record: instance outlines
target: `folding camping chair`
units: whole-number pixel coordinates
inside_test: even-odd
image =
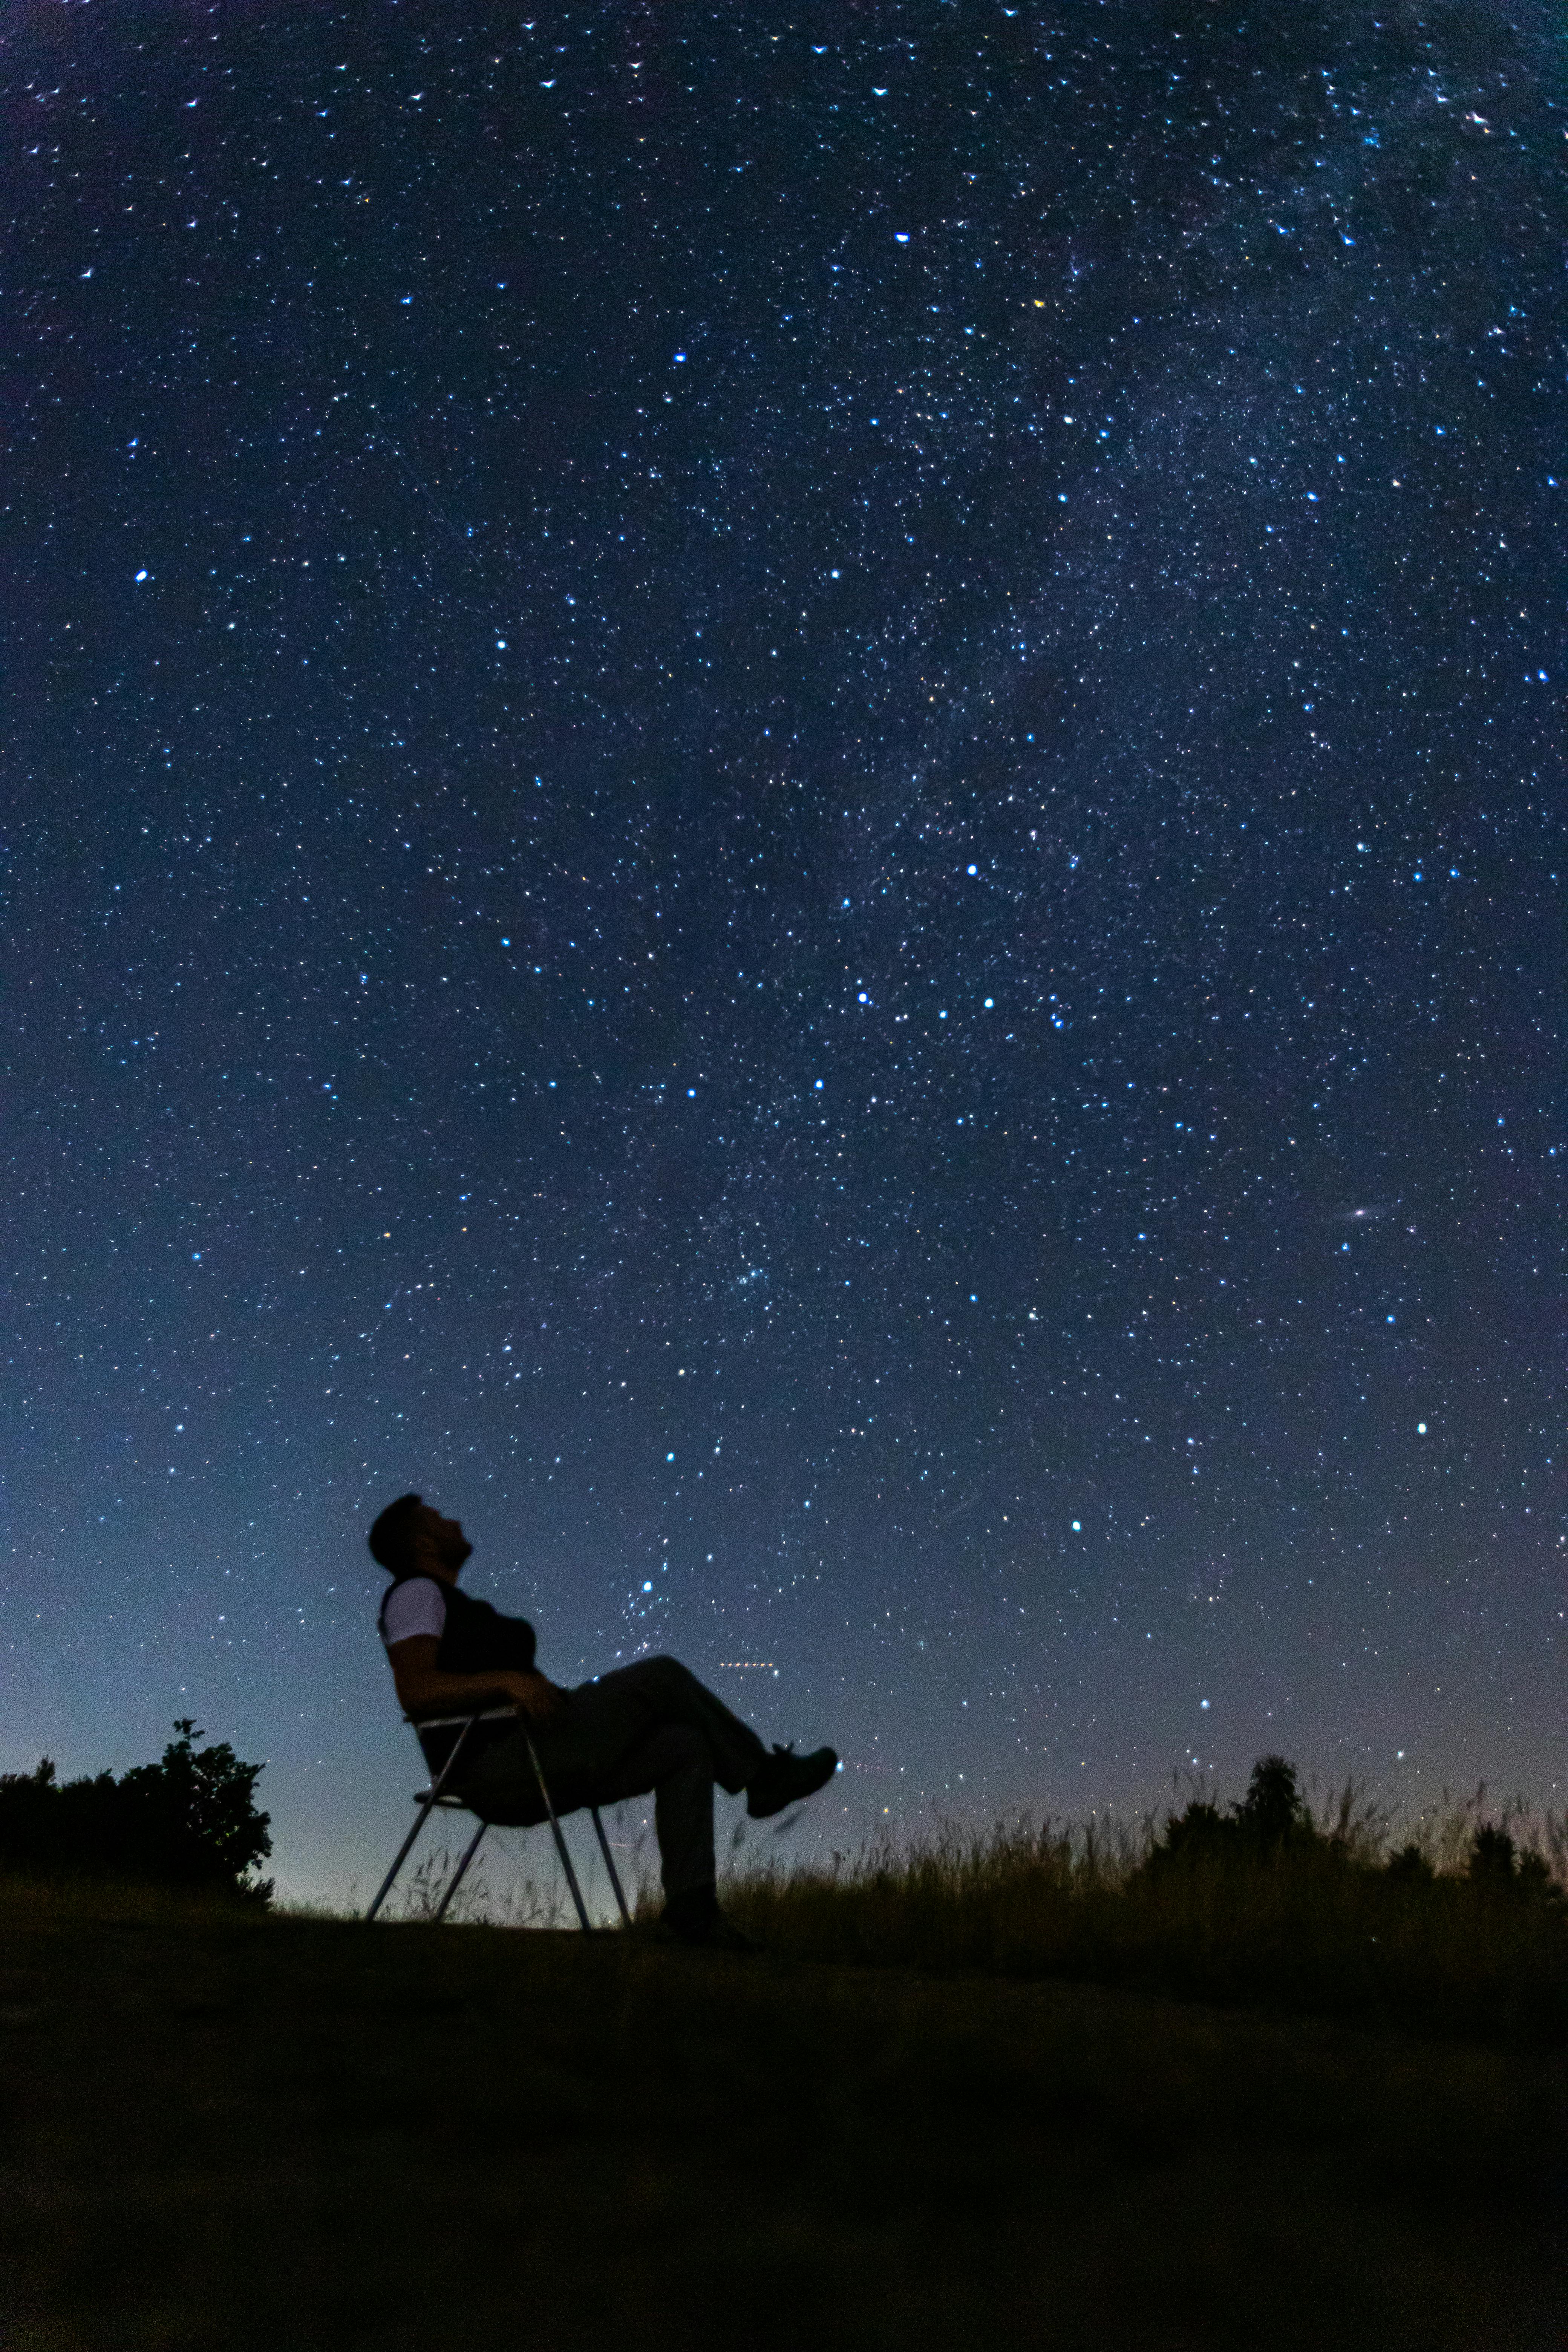
[[[465,1743],[475,1724],[520,1717],[518,1708],[500,1706],[467,1716],[422,1719],[412,1727],[420,1731],[457,1727],[459,1733],[445,1763],[426,1789],[416,1794],[414,1801],[421,1810],[366,1914],[367,1923],[374,1920],[433,1810],[469,1810],[466,1801],[447,1788]],[[580,1885],[530,1729],[524,1724],[524,1738],[561,1862],[584,1933],[592,1931]],[[444,1916],[489,1825],[482,1817],[444,1892],[434,1917],[437,1924]],[[604,1860],[624,1925],[631,1926],[630,1915],[597,1805],[589,1808]]]

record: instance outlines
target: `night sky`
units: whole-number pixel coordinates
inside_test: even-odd
[[[777,1738],[837,1745],[847,1770],[774,1854],[1008,1811],[1134,1814],[1196,1769],[1233,1795],[1265,1748],[1415,1808],[1478,1780],[1563,1801],[1563,737],[1568,74],[1546,5],[922,5],[540,7],[12,0],[0,38],[5,135],[5,1370],[1,1768],[118,1769],[157,1754],[176,1715],[262,1759],[283,1889],[332,1900],[374,1877],[419,1775],[376,1642],[368,1518],[410,1486],[466,1520],[472,1590],[531,1617],[558,1680],[668,1648]]]

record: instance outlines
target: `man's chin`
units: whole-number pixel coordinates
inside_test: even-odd
[[[455,1546],[450,1556],[455,1569],[460,1569],[472,1555],[473,1546],[465,1538]]]

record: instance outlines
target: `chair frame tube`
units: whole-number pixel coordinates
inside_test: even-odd
[[[489,1824],[481,1819],[478,1827],[449,1881],[435,1915],[434,1924],[440,1924],[484,1836]]]
[[[476,1715],[465,1718],[442,1719],[442,1725],[431,1724],[424,1727],[444,1727],[451,1722],[462,1721],[458,1738],[438,1776],[416,1801],[421,1807],[415,1822],[365,1915],[367,1924],[374,1920],[402,1866],[437,1803],[449,1778],[469,1732],[480,1717]]]
[[[531,1760],[546,1809],[559,1857],[571,1892],[584,1934],[593,1932],[575,1872],[544,1777],[531,1733],[524,1721],[524,1736]]]
[[[613,1860],[610,1847],[597,1805],[590,1810],[607,1873],[616,1901],[623,1925],[629,1927],[632,1922],[619,1876]]]

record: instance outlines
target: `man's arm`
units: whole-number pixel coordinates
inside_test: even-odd
[[[439,1643],[437,1636],[416,1634],[387,1647],[397,1695],[405,1714],[415,1717],[447,1710],[457,1713],[476,1711],[487,1706],[508,1703],[519,1706],[535,1721],[545,1722],[559,1711],[564,1694],[536,1671],[500,1668],[485,1673],[463,1674],[441,1671],[437,1664]]]

